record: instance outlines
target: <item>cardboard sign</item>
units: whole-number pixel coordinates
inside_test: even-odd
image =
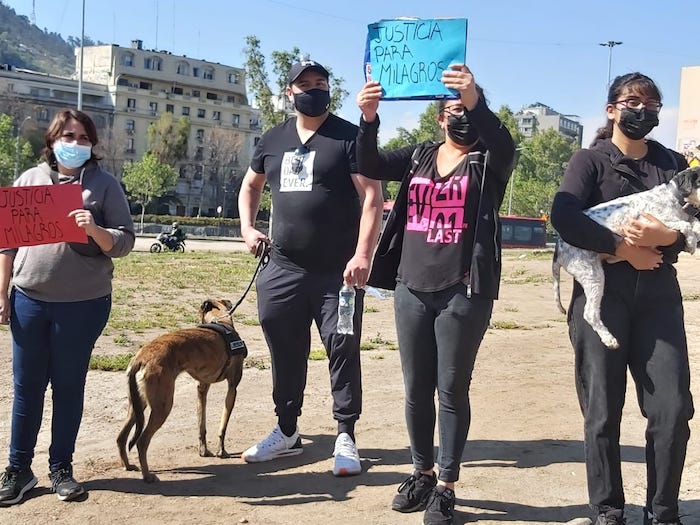
[[[57,185],[0,187],[0,248],[8,248],[65,242],[87,243],[87,236],[84,229],[77,226],[74,218],[67,216],[69,212],[76,209],[83,209],[82,186],[75,184]]]
[[[379,82],[383,89],[383,100],[432,100],[446,98],[458,98],[456,91],[447,89],[441,81],[442,72],[454,63],[465,63],[466,53],[467,19],[409,19],[383,20],[369,25],[365,53],[365,79]]]

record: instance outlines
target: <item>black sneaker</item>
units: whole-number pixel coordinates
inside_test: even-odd
[[[72,472],[72,468],[68,467],[69,468],[63,468],[51,473],[49,477],[52,483],[52,492],[56,493],[59,500],[64,501],[70,501],[82,495],[85,491],[82,485],[73,478]]]
[[[7,467],[0,480],[0,505],[9,506],[20,502],[23,498],[24,494],[33,488],[37,484],[38,480],[30,469],[19,470]]]
[[[430,497],[424,514],[423,525],[452,525],[454,518],[455,494],[451,489],[445,488],[441,491],[436,488],[431,491]]]
[[[393,499],[391,506],[393,510],[406,513],[413,512],[425,509],[432,490],[437,485],[437,479],[435,473],[431,475],[422,474],[420,471],[416,471],[411,475],[398,487],[398,493]]]
[[[599,513],[594,525],[626,525],[626,520],[623,516],[623,511],[617,509],[615,510],[611,510],[604,512]]]

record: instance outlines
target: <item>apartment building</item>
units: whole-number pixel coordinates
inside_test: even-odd
[[[176,166],[180,175],[176,188],[164,198],[158,212],[181,215],[232,216],[236,208],[233,201],[256,144],[262,132],[258,111],[247,103],[244,69],[173,54],[166,51],[144,49],[141,40],[133,40],[130,47],[114,45],[91,46],[83,48],[83,109],[94,118],[99,131],[104,160],[109,170],[121,177],[124,162],[139,160],[147,149],[147,127],[165,113],[171,113],[174,120],[187,116],[190,122],[187,157]],[[34,119],[39,127],[46,127],[59,108],[77,105],[80,65],[80,50],[76,48],[76,70],[71,79],[11,68],[0,69],[0,107],[15,105]]]
[[[534,134],[535,130],[542,131],[549,129],[554,129],[571,140],[577,143],[580,147],[582,143],[583,127],[577,120],[577,116],[560,114],[548,106],[539,102],[533,104],[522,109],[514,115],[520,132],[529,139]]]
[[[677,123],[676,150],[685,155],[690,165],[700,165],[700,99],[698,95],[700,91],[700,65],[681,68],[680,93]]]

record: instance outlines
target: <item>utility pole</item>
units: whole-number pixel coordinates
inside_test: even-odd
[[[78,94],[78,98],[77,109],[82,112],[83,78],[83,67],[84,49],[85,27],[85,0],[82,0],[82,14],[81,35],[80,50],[79,73]]]
[[[14,177],[15,181],[19,175],[19,168],[20,146],[20,140],[21,130],[23,126],[27,121],[31,119],[31,116],[26,116],[17,128],[17,132],[15,146],[15,156]]]
[[[623,44],[624,43],[620,41],[616,41],[610,40],[603,43],[599,43],[600,46],[607,47],[609,48],[608,68],[607,77],[607,87],[609,87],[611,82],[611,73],[612,53],[613,47]]]

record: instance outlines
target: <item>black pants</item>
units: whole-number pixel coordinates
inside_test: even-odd
[[[628,366],[635,383],[638,401],[643,416],[647,419],[646,438],[647,485],[646,506],[661,521],[672,521],[678,519],[678,495],[690,431],[688,423],[693,414],[687,346],[681,295],[674,268],[666,263],[656,271],[637,271],[625,262],[605,266],[605,289],[601,309],[602,320],[620,343],[620,349],[608,350],[583,317],[585,298],[579,285],[575,284],[569,314],[569,331],[575,354],[576,386],[585,423],[585,452],[590,502],[598,511],[624,507],[619,439],[621,417],[625,398],[627,371]]]
[[[434,433],[436,420],[435,397],[436,389],[438,394],[439,468],[438,478],[449,483],[459,480],[460,464],[471,420],[469,390],[477,353],[491,316],[493,300],[474,296],[467,298],[465,284],[459,283],[439,292],[420,292],[411,290],[399,282],[395,292],[395,316],[405,390],[405,413],[414,467],[418,470],[428,470],[434,468]]]
[[[333,417],[340,422],[353,422],[359,418],[361,412],[362,398],[360,356],[360,341],[364,291],[356,290],[354,325],[354,335],[336,334],[338,299],[338,293],[342,284],[342,273],[324,274],[295,272],[281,267],[271,261],[261,271],[257,280],[258,308],[260,323],[271,353],[273,382],[273,398],[277,415],[280,420],[296,419],[301,413],[307,376],[307,365],[310,349],[312,320],[316,323],[329,359],[330,382],[333,399]]]

